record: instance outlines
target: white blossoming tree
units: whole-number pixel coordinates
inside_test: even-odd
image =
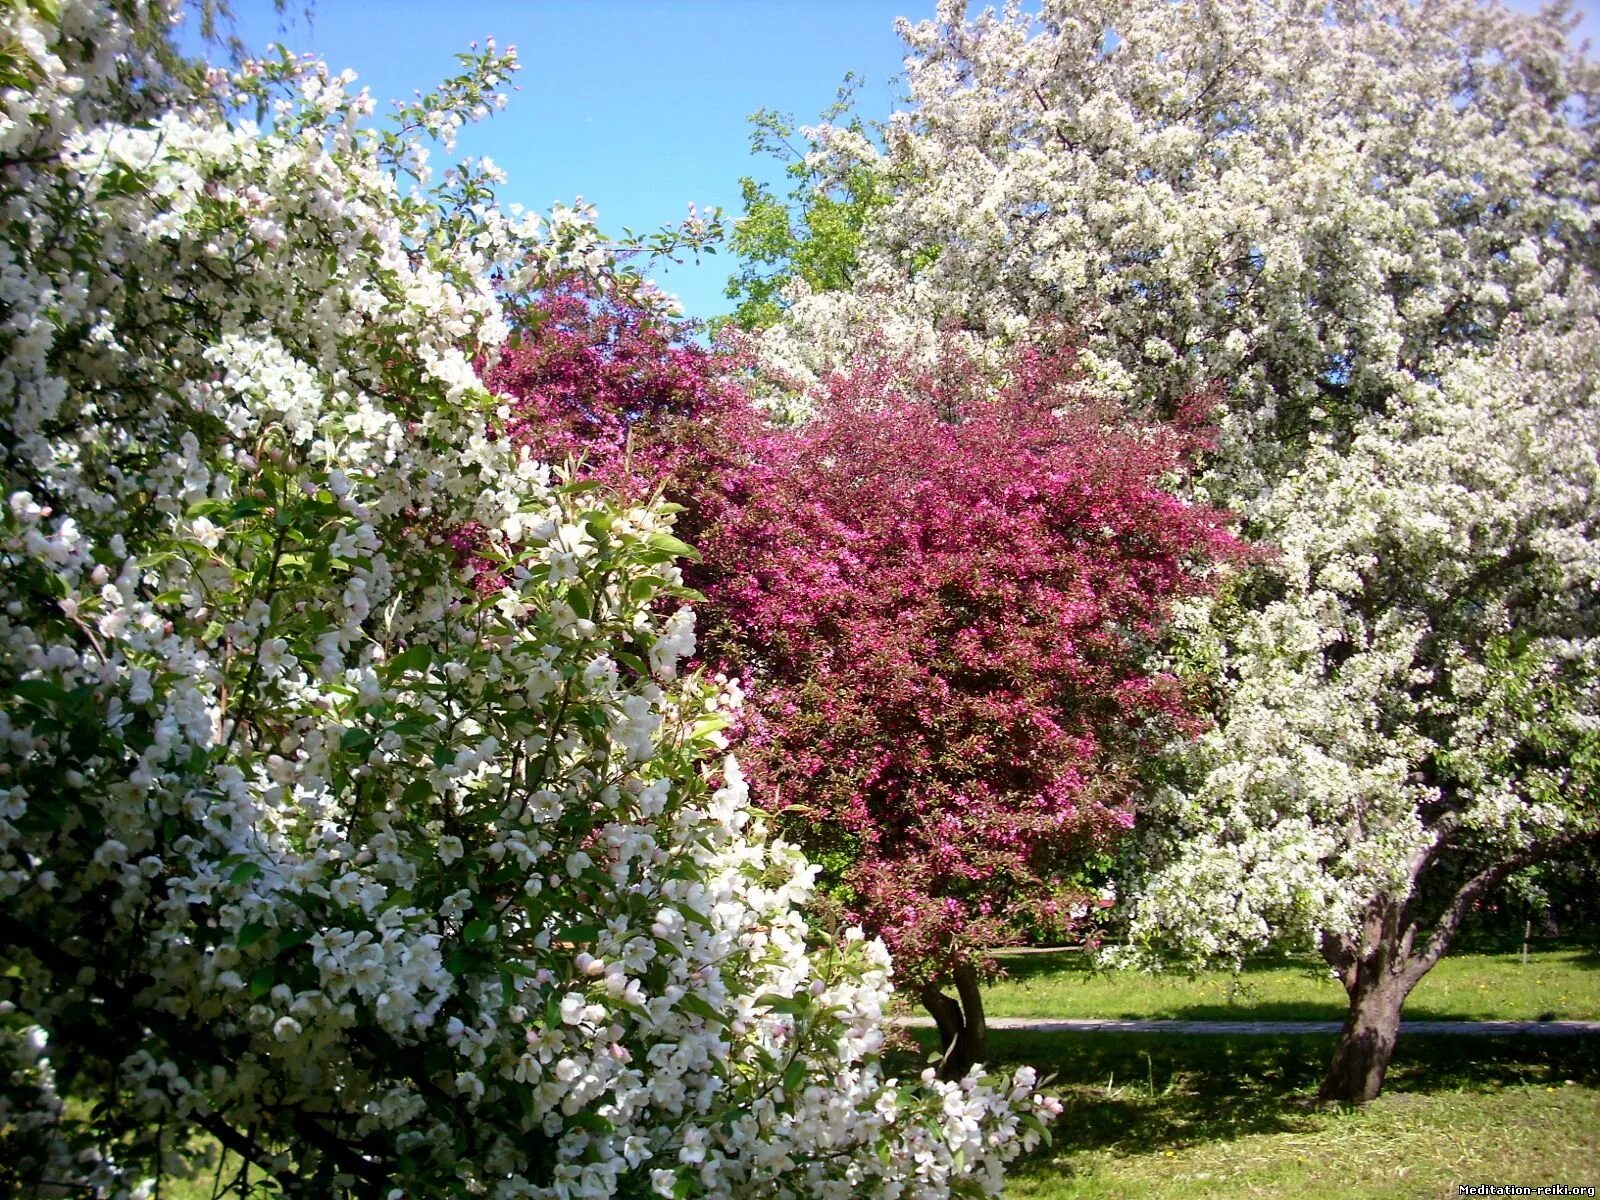
[[[956,329],[990,341],[1032,337],[1052,324],[1083,349],[1083,362],[1107,389],[1167,413],[1199,386],[1224,380],[1231,402],[1223,440],[1243,458],[1229,496],[1246,494],[1291,451],[1375,408],[1407,380],[1428,374],[1439,351],[1487,342],[1509,314],[1547,319],[1596,260],[1594,157],[1600,70],[1565,42],[1559,15],[1527,16],[1478,0],[1257,3],[1253,0],[1016,0],[969,18],[966,0],[942,0],[936,21],[902,23],[911,106],[890,121],[882,150],[852,127],[812,128],[813,160],[843,178],[874,167],[895,194],[873,213],[849,291],[800,296],[765,342],[768,361],[802,375],[833,367],[870,333],[916,347]]]
[[[1317,944],[1350,990],[1350,1016],[1323,1096],[1369,1099],[1380,1085],[1404,995],[1445,948],[1469,906],[1514,869],[1594,835],[1594,362],[1600,69],[1566,42],[1562,10],[1529,17],[1480,1],[1050,0],[972,14],[962,0],[944,0],[934,21],[903,25],[912,108],[894,119],[881,151],[848,129],[814,129],[815,161],[842,174],[876,169],[896,194],[872,215],[850,291],[801,295],[758,344],[773,372],[803,385],[884,337],[916,353],[958,336],[986,348],[1040,335],[1082,343],[1082,362],[1103,389],[1165,414],[1206,384],[1219,385],[1219,445],[1199,491],[1242,512],[1248,532],[1279,554],[1232,589],[1233,602],[1197,616],[1189,654],[1218,680],[1218,726],[1147,808],[1134,925],[1137,940],[1225,959],[1276,937]]]
[[[886,1080],[879,1057],[888,961],[857,934],[808,932],[799,915],[813,869],[764,834],[718,732],[734,694],[675,667],[694,644],[665,506],[631,507],[517,453],[473,367],[506,333],[490,278],[497,267],[599,261],[581,221],[501,217],[486,166],[429,189],[424,150],[492,100],[514,59],[491,48],[383,133],[368,129],[369,100],[319,64],[290,60],[201,73],[170,54],[168,9],[122,0],[25,0],[0,17],[0,482],[0,1192],[141,1197],[229,1151],[241,1195],[256,1181],[293,1196],[938,1196],[996,1192],[1001,1163],[1037,1137],[1054,1109],[1024,1072],[1005,1084]],[[496,586],[468,580],[456,542],[496,564]],[[270,132],[234,115],[257,99],[271,115]]]
[[[1369,1101],[1380,1089],[1406,996],[1448,948],[1472,907],[1513,872],[1600,838],[1600,368],[1600,342],[1592,328],[1565,335],[1519,335],[1451,364],[1438,385],[1416,385],[1387,414],[1362,421],[1344,452],[1322,449],[1265,500],[1261,518],[1276,532],[1280,553],[1232,605],[1198,626],[1188,650],[1226,692],[1220,723],[1190,750],[1145,809],[1146,831],[1135,855],[1133,940],[1144,949],[1179,945],[1193,961],[1233,959],[1273,938],[1317,947],[1349,992],[1350,1010],[1321,1094],[1326,1100]]]

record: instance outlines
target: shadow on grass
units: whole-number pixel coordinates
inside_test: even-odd
[[[1029,1063],[1053,1079],[1066,1107],[1053,1149],[1040,1149],[1015,1172],[1059,1175],[1064,1165],[1055,1155],[1076,1150],[1104,1150],[1116,1154],[1142,1154],[1260,1134],[1308,1131],[1312,1126],[1309,1107],[1331,1057],[1333,1036],[1217,1036],[1107,1033],[1063,1034],[990,1031],[991,1054],[997,1069]],[[1525,1084],[1600,1086],[1600,1037],[1482,1037],[1402,1035],[1385,1087],[1385,1094],[1480,1091]]]

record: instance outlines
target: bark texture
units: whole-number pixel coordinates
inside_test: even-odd
[[[1327,1074],[1319,1091],[1319,1101],[1346,1104],[1365,1104],[1378,1096],[1398,1038],[1403,1002],[1409,988],[1392,976],[1361,984],[1350,998],[1350,1006]]]
[[[987,1026],[977,972],[969,962],[961,961],[952,968],[951,979],[957,996],[947,996],[938,983],[926,985],[919,994],[920,1001],[933,1018],[941,1038],[942,1057],[937,1076],[945,1080],[960,1079],[973,1066],[987,1058]]]

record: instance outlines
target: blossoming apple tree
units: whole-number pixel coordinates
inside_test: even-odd
[[[803,381],[827,371],[883,332],[918,354],[954,330],[993,358],[1052,319],[1084,340],[1083,364],[1098,387],[1161,413],[1202,381],[1221,380],[1220,441],[1197,493],[1241,511],[1251,536],[1283,549],[1198,620],[1190,655],[1218,676],[1218,729],[1147,812],[1153,837],[1136,932],[1225,956],[1284,934],[1319,943],[1350,992],[1349,1022],[1323,1095],[1359,1101],[1377,1090],[1402,996],[1447,945],[1462,911],[1506,874],[1592,830],[1593,601],[1582,529],[1594,530],[1587,476],[1591,366],[1580,347],[1594,337],[1600,68],[1567,43],[1560,9],[1532,17],[1477,0],[1284,3],[1051,0],[972,15],[960,0],[945,0],[934,20],[905,26],[912,108],[894,119],[881,149],[847,128],[815,130],[815,162],[893,179],[894,198],[872,215],[850,290],[800,296],[760,344],[769,364]]]
[[[1257,4],[1250,0],[1166,3],[1161,0],[1017,0],[969,18],[964,0],[945,0],[933,21],[902,23],[911,107],[891,120],[882,146],[848,126],[814,128],[811,161],[843,173],[875,168],[895,194],[873,213],[850,291],[803,298],[771,337],[770,358],[830,367],[851,325],[912,342],[951,327],[1001,341],[1027,340],[1048,316],[1083,340],[1083,364],[1103,387],[1161,412],[1213,379],[1229,385],[1221,451],[1241,457],[1228,497],[1247,495],[1322,431],[1339,431],[1355,413],[1378,409],[1403,381],[1427,375],[1441,350],[1486,343],[1509,315],[1544,321],[1593,267],[1594,137],[1598,67],[1565,42],[1559,13],[1531,16],[1479,1]]]
[[[766,839],[737,764],[720,752],[728,693],[677,666],[691,646],[668,511],[554,472],[521,448],[473,366],[506,336],[495,269],[603,266],[591,232],[569,214],[511,220],[493,207],[493,169],[469,165],[442,188],[429,183],[424,151],[492,101],[515,59],[491,46],[385,130],[368,126],[369,99],[318,63],[287,58],[228,71],[185,67],[169,49],[169,8],[115,0],[25,0],[0,16],[0,363],[0,1192],[143,1197],[229,1151],[241,1195],[262,1180],[289,1196],[937,1196],[997,1191],[1001,1163],[1036,1136],[1052,1108],[1023,1073],[1007,1084],[886,1080],[879,1058],[888,959],[856,932],[817,935],[797,915],[815,874],[793,848]],[[451,540],[469,525],[500,579],[489,589],[463,569]],[[257,101],[272,118],[264,130],[238,114]]]
[[[1273,492],[1264,515],[1279,532],[1281,554],[1247,595],[1197,632],[1189,650],[1228,690],[1221,723],[1202,737],[1147,808],[1149,823],[1133,884],[1139,899],[1131,931],[1136,942],[1183,945],[1194,959],[1237,957],[1272,936],[1316,946],[1347,989],[1351,1007],[1321,1096],[1340,1101],[1371,1100],[1379,1091],[1407,994],[1447,949],[1473,906],[1514,871],[1600,839],[1600,444],[1600,344],[1591,330],[1506,337],[1492,354],[1465,354],[1433,385],[1416,385],[1380,416],[1361,422],[1347,451],[1315,451],[1300,474]]]

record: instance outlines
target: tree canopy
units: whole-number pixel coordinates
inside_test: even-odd
[[[981,12],[948,0],[933,21],[904,24],[911,106],[891,121],[880,148],[849,129],[816,129],[812,159],[892,180],[892,199],[875,212],[850,288],[801,297],[757,343],[768,369],[802,388],[874,343],[926,358],[943,339],[961,338],[1000,375],[1012,345],[1076,338],[1091,386],[1162,414],[1201,384],[1216,382],[1219,440],[1192,493],[1239,511],[1249,536],[1277,549],[1197,611],[1174,659],[1213,681],[1217,727],[1192,755],[1180,744],[1151,775],[1142,857],[1129,864],[1139,942],[1228,957],[1278,937],[1319,945],[1351,990],[1351,1023],[1327,1095],[1369,1099],[1391,1046],[1362,1008],[1397,1006],[1455,927],[1456,909],[1517,868],[1595,834],[1590,746],[1600,666],[1591,580],[1594,342],[1600,69],[1566,42],[1563,10],[1528,17],[1484,2],[1293,3],[1054,0]],[[1359,1063],[1344,1052],[1358,1043],[1378,1048]]]

